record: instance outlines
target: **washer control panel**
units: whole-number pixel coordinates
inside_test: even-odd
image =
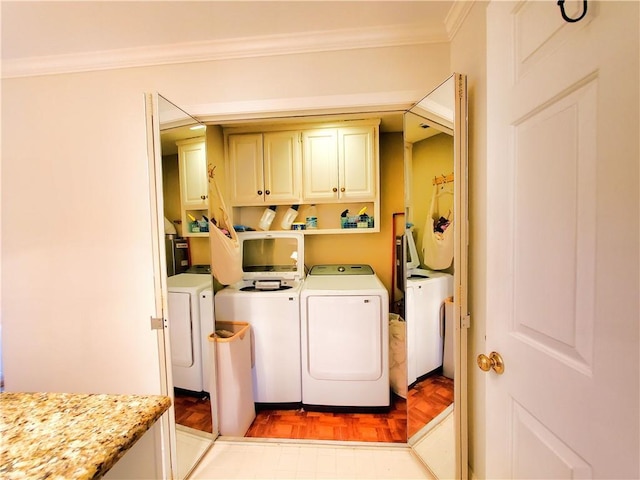
[[[309,275],[373,275],[374,271],[370,265],[360,264],[331,264],[329,265],[319,265],[313,266],[309,272]]]

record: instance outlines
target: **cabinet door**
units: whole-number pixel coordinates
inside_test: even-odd
[[[231,201],[232,205],[253,205],[263,203],[264,191],[263,156],[263,139],[262,134],[235,134],[228,136],[230,176],[229,180]]]
[[[207,166],[204,140],[200,139],[195,141],[181,142],[178,145],[179,167],[181,201],[183,209],[206,209],[208,204],[208,187]]]
[[[373,201],[376,195],[377,161],[374,150],[375,138],[375,127],[352,127],[338,129],[339,185],[339,200],[347,202],[368,200]]]
[[[300,132],[296,131],[264,133],[263,139],[264,153],[263,171],[264,175],[264,201],[268,203],[275,202],[279,203],[288,202],[295,204],[301,203],[301,183]]]
[[[338,199],[338,135],[336,129],[318,129],[318,130],[303,131],[303,197],[305,201],[330,201]]]

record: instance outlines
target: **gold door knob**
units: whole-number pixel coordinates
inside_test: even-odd
[[[477,363],[480,369],[484,371],[488,371],[492,369],[498,374],[500,375],[504,373],[504,362],[500,354],[496,352],[491,352],[489,356],[482,354],[478,355],[477,359]]]

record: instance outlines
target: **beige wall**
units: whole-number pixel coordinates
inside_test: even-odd
[[[268,101],[275,112],[281,100],[296,104],[299,109],[341,107],[351,99],[367,95],[383,97],[391,92],[427,92],[449,74],[449,44],[434,44],[203,62],[2,80],[2,304],[3,362],[6,390],[87,392],[160,393],[158,333],[150,328],[149,319],[158,309],[154,266],[149,164],[144,92],[158,92],[191,113],[215,115],[220,105],[259,109]],[[382,265],[387,265],[385,240],[375,250]],[[359,251],[356,235],[347,250]]]
[[[466,74],[468,84],[469,162],[469,308],[471,315],[471,327],[468,332],[468,366],[469,464],[476,478],[485,478],[485,456],[486,448],[484,435],[485,427],[485,374],[477,368],[475,361],[477,355],[485,351],[485,328],[486,322],[485,283],[486,265],[485,261],[486,239],[486,112],[486,35],[485,14],[487,2],[476,1],[451,44],[451,66],[453,71]]]

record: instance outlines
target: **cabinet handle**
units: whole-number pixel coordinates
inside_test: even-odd
[[[263,194],[262,190],[258,190],[257,193],[258,195],[262,195]]]
[[[337,188],[335,187],[332,189],[334,193],[337,192]]]
[[[201,195],[201,197],[199,197],[203,200],[205,200],[209,197],[206,195]]]
[[[345,192],[345,187],[343,187],[339,190],[342,192]]]
[[[265,193],[266,195],[270,195],[270,190],[266,190]]]

